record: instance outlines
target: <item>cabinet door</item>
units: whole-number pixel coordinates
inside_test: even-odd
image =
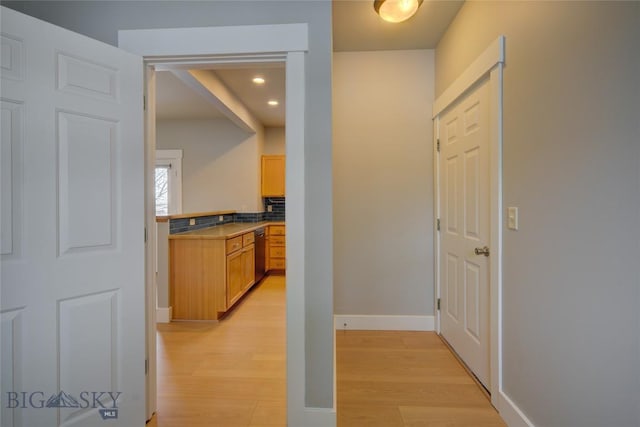
[[[243,292],[244,288],[244,268],[243,256],[244,252],[242,249],[227,256],[227,307],[229,307],[239,299]]]
[[[244,248],[242,258],[243,267],[244,271],[244,285],[243,289],[247,289],[254,284],[255,280],[255,248],[253,244],[252,244]]]
[[[282,197],[285,196],[285,156],[279,155],[271,155],[267,156],[262,156],[262,196],[278,196]]]

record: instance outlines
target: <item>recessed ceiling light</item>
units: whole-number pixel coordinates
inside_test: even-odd
[[[268,103],[269,106],[275,106],[279,105],[279,102],[276,100],[269,100]]]
[[[265,83],[265,79],[262,77],[257,76],[252,79],[253,83],[257,85],[263,85]]]

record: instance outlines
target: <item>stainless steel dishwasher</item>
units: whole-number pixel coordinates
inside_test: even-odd
[[[266,244],[265,233],[265,228],[260,228],[254,231],[255,241],[255,283],[257,283],[264,277],[265,273]]]

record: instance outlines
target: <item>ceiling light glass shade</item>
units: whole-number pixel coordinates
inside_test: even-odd
[[[404,21],[408,19],[416,13],[423,0],[374,0],[374,8],[381,18],[389,22],[396,23]]]

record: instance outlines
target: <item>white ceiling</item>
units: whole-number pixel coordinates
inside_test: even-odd
[[[333,50],[339,51],[401,50],[406,49],[434,49],[436,45],[462,5],[464,0],[424,0],[416,15],[403,23],[391,24],[384,21],[375,13],[372,0],[333,0]],[[265,126],[279,127],[285,125],[285,68],[278,64],[265,64],[213,70],[218,77]],[[157,72],[157,120],[196,118],[203,119],[224,117],[214,106],[187,86],[169,71]],[[262,87],[252,83],[252,78],[258,75],[265,77],[266,83]],[[276,99],[281,103],[275,108],[267,105],[268,99]]]
[[[285,71],[284,64],[273,64],[257,68],[219,69],[214,71],[221,81],[231,90],[263,125],[269,127],[285,126]],[[266,81],[264,85],[260,86],[255,85],[251,80],[257,76],[263,77]],[[279,101],[279,105],[275,107],[270,106],[266,103],[271,99]]]
[[[225,85],[251,112],[266,127],[280,127],[285,125],[285,71],[284,64],[266,64],[261,66],[254,65],[249,68],[224,68],[212,70]],[[170,71],[158,71],[156,77],[156,120],[221,118],[225,117],[216,107],[184,83]],[[265,84],[261,86],[254,85],[252,78],[261,75],[265,80]],[[279,105],[275,107],[266,104],[271,99],[279,101]]]
[[[219,118],[224,116],[211,104],[191,89],[170,71],[160,71],[156,73],[156,116],[157,120],[177,119],[196,119]]]

